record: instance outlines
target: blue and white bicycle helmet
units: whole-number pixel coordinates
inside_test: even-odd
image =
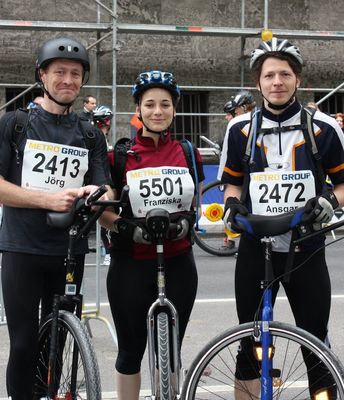
[[[136,79],[134,84],[132,88],[132,95],[134,98],[136,104],[139,104],[140,97],[145,90],[152,88],[163,88],[167,90],[171,93],[173,100],[174,104],[176,105],[180,97],[180,89],[172,73],[168,72],[164,72],[157,70],[152,71],[140,73]]]
[[[284,53],[288,54],[294,58],[302,68],[303,61],[300,50],[297,46],[291,44],[288,40],[284,39],[278,39],[274,36],[271,41],[261,42],[258,48],[257,48],[251,52],[250,65],[250,69],[252,69],[259,58],[269,53]]]

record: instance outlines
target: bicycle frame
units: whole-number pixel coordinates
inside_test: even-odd
[[[74,280],[74,273],[76,265],[75,252],[75,244],[79,238],[87,236],[93,224],[106,207],[102,207],[90,217],[90,207],[86,211],[85,204],[85,200],[79,198],[74,204],[72,210],[67,213],[60,213],[52,212],[47,214],[47,223],[52,226],[60,228],[65,228],[69,227],[68,232],[69,237],[66,261],[66,274],[65,291],[64,295],[55,294],[53,299],[51,329],[51,336],[49,348],[47,379],[47,390],[48,398],[54,399],[56,396],[56,392],[60,371],[58,375],[55,374],[56,368],[56,355],[59,347],[63,347],[65,343],[58,343],[59,338],[58,329],[59,314],[60,310],[65,310],[75,315],[81,321],[83,297],[81,294],[77,294],[77,286]],[[78,344],[74,341],[73,350],[73,356],[71,366],[71,383],[70,392],[71,398],[76,399],[78,362],[79,358]],[[107,190],[104,185],[91,195],[92,200],[96,200]]]
[[[295,211],[280,215],[270,216],[270,221],[275,223],[274,227],[275,231],[273,233],[269,232],[271,227],[264,226],[264,217],[252,215],[245,217],[238,215],[235,220],[244,227],[246,231],[252,233],[256,230],[260,233],[261,241],[265,246],[265,268],[264,279],[261,283],[261,287],[263,291],[261,317],[261,321],[254,321],[255,341],[261,343],[261,358],[257,357],[261,364],[261,400],[272,400],[273,394],[274,378],[280,378],[281,371],[273,368],[273,360],[274,352],[271,334],[269,328],[269,322],[273,320],[272,287],[272,283],[274,279],[272,263],[271,259],[273,238],[271,234],[274,236],[285,232],[289,229],[297,229],[304,234],[302,238],[292,242],[291,250],[294,251],[295,245],[308,238],[318,235],[320,232],[309,233],[309,228],[302,223],[303,208],[300,208]],[[328,227],[322,229],[321,232],[325,232],[332,229]],[[339,226],[343,224],[343,223],[337,225]]]
[[[77,225],[73,225],[69,230],[69,242],[68,253],[66,261],[66,278],[65,291],[64,295],[59,295],[55,294],[53,302],[52,313],[51,336],[49,355],[48,380],[48,395],[52,400],[56,395],[56,376],[55,372],[56,368],[56,360],[58,333],[58,319],[60,309],[63,309],[63,305],[66,305],[66,309],[76,315],[81,320],[83,296],[81,294],[77,294],[77,288],[74,282],[74,269],[76,264],[74,252],[74,244],[78,237],[78,233],[79,233]],[[70,392],[71,391],[72,398],[75,398],[76,388],[76,381],[78,362],[78,350],[76,345],[74,344],[71,376],[72,376]]]
[[[261,313],[261,326],[257,327],[259,330],[259,336],[256,338],[261,342],[262,348],[261,371],[261,400],[271,400],[273,393],[273,377],[271,372],[273,372],[273,359],[270,349],[271,351],[272,340],[269,331],[269,322],[273,320],[272,290],[270,284],[273,279],[273,274],[271,258],[272,244],[273,239],[269,237],[261,239],[265,246],[265,275],[264,279],[261,283],[261,288],[264,290],[263,295],[263,305]]]
[[[172,342],[172,359],[174,370],[175,380],[171,385],[177,400],[180,395],[180,372],[181,368],[179,352],[179,323],[177,310],[171,301],[167,298],[165,290],[165,274],[164,251],[163,240],[165,239],[170,226],[169,214],[166,210],[156,209],[150,211],[146,217],[146,221],[147,229],[156,244],[157,264],[157,277],[158,297],[148,310],[147,319],[148,352],[152,394],[152,399],[155,399],[157,395],[157,374],[155,362],[155,355],[157,354],[156,343],[156,335],[155,322],[158,317],[159,311],[168,309],[170,314],[169,320],[170,322]],[[168,340],[169,349],[171,350],[170,341]]]

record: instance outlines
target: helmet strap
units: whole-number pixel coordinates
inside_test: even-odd
[[[72,105],[73,105],[74,101],[69,103],[64,103],[60,102],[53,97],[44,86],[44,84],[42,84],[41,87],[42,89],[46,94],[50,100],[51,100],[60,106],[65,107],[69,114],[69,110]]]
[[[297,89],[297,87],[295,87],[295,89],[292,95],[287,102],[284,103],[279,105],[274,104],[269,101],[263,94],[261,90],[260,91],[261,95],[267,102],[268,107],[274,110],[280,111],[285,109],[294,101]]]
[[[173,117],[171,124],[170,125],[167,129],[160,131],[155,131],[149,128],[145,123],[142,118],[141,113],[139,113],[138,118],[142,123],[144,127],[145,127],[148,132],[159,135],[163,136],[164,135],[168,132],[168,129],[172,124],[174,119]]]

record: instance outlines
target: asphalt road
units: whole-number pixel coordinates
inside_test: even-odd
[[[186,368],[203,345],[214,336],[224,330],[237,324],[234,296],[234,286],[233,282],[235,258],[222,258],[209,255],[195,246],[194,248],[199,275],[199,286],[197,298],[188,327],[182,350],[183,365]],[[97,355],[101,374],[103,399],[115,399],[114,366],[116,355],[116,345],[107,326],[113,327],[105,289],[105,281],[108,267],[99,266],[99,290],[97,296],[95,254],[91,253],[87,258],[87,264],[85,272],[84,289],[86,310],[94,309],[99,295],[100,309],[89,321],[93,337],[93,342]],[[344,312],[343,242],[341,241],[330,246],[327,251],[327,256],[332,282],[332,309],[329,329],[332,346],[334,350],[344,362]],[[5,374],[9,345],[6,325],[1,325],[0,332],[0,400],[6,398],[5,379]],[[289,305],[281,289],[275,308],[275,319],[293,323]],[[146,356],[142,365],[142,395],[146,394],[149,387],[148,362]]]

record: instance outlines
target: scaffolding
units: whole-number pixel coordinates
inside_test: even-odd
[[[123,34],[137,34],[180,35],[226,37],[241,37],[240,60],[240,86],[181,86],[182,89],[205,90],[221,90],[256,89],[245,86],[244,75],[244,55],[246,38],[259,38],[263,29],[268,29],[269,13],[268,0],[264,0],[264,16],[263,27],[255,28],[245,28],[245,0],[241,0],[241,27],[229,27],[188,26],[176,25],[148,24],[137,24],[121,23],[117,21],[117,1],[113,0],[111,9],[98,0],[91,0],[97,4],[97,22],[64,22],[48,21],[0,20],[0,29],[21,31],[19,30],[86,32],[96,32],[97,40],[86,48],[90,49],[96,46],[96,85],[85,85],[86,88],[106,89],[112,92],[112,107],[114,115],[112,125],[112,141],[115,142],[117,137],[116,129],[117,115],[129,115],[133,112],[117,112],[117,88],[130,87],[130,85],[117,85],[116,54],[119,48],[117,42],[117,36]],[[273,29],[274,35],[290,39],[329,40],[344,40],[344,31],[283,30]],[[99,69],[100,53],[99,46],[102,41],[108,38],[112,38],[112,85],[100,85]],[[300,88],[299,90],[317,92],[315,91],[329,92],[325,97],[318,101],[318,105],[337,91],[343,91],[344,82],[335,88]],[[28,87],[20,95],[0,107],[0,111],[24,94],[36,87],[36,83],[32,85],[17,85],[21,87]],[[111,20],[105,23],[100,21],[100,9],[108,13]],[[0,87],[15,87],[15,84],[7,83],[1,83]],[[217,113],[202,113],[203,116],[210,116],[223,115]],[[196,115],[186,113],[182,115]]]

